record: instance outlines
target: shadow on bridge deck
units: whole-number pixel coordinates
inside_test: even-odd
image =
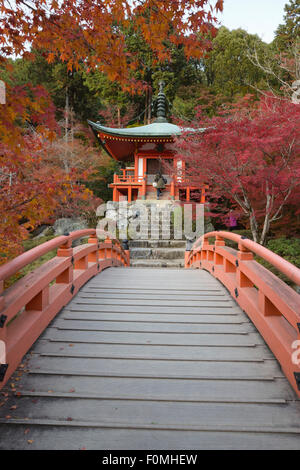
[[[207,272],[199,270],[110,268],[91,279],[59,314],[36,342],[2,393],[0,412],[0,449],[192,449],[300,449],[300,403],[274,357],[253,325],[220,283]]]

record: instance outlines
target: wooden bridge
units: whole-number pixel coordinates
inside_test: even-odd
[[[300,449],[300,355],[299,349],[300,295],[252,258],[253,254],[265,259],[296,283],[300,285],[300,270],[256,243],[231,233],[217,232],[207,234],[186,255],[186,269],[142,269],[130,267],[129,253],[116,241],[99,242],[93,229],[56,238],[25,253],[0,268],[0,386],[0,449],[200,449]],[[4,290],[4,281],[38,257],[58,247],[57,256]],[[87,236],[88,243],[72,248],[72,241]],[[225,245],[227,239],[237,243],[237,249]]]

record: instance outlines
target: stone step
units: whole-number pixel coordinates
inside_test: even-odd
[[[173,248],[142,248],[131,248],[130,253],[130,259],[159,259],[169,260],[172,259],[180,259],[180,258],[184,259],[185,249]]]
[[[184,268],[184,259],[180,258],[180,259],[167,260],[163,259],[132,259],[130,263],[131,267],[135,267],[160,268]]]
[[[186,246],[186,241],[184,240],[150,240],[146,239],[146,240],[139,239],[141,240],[131,240],[129,241],[129,245],[130,249],[133,248],[164,248],[168,247],[175,248],[181,248],[185,250]]]

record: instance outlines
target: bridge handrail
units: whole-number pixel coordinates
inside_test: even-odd
[[[234,233],[222,231],[215,231],[213,232],[207,233],[200,237],[194,244],[192,248],[194,250],[201,244],[203,240],[215,237],[219,237],[223,239],[227,239],[235,242],[247,249],[271,264],[282,273],[286,275],[289,279],[295,283],[295,284],[300,285],[300,269],[295,266],[291,263],[281,257],[265,247],[249,239]]]
[[[106,232],[94,229],[84,229],[54,238],[22,254],[0,267],[0,390],[18,366],[23,357],[41,333],[55,316],[72,298],[89,279],[110,266],[130,266],[129,250],[124,250],[119,241],[108,237]],[[54,249],[57,249],[57,255],[17,281],[9,289],[4,289],[4,282],[23,268]],[[72,248],[72,242],[88,236],[88,243]],[[98,237],[106,239],[102,242],[98,241]]]
[[[0,282],[5,280],[9,278],[15,274],[23,268],[34,261],[53,250],[62,246],[70,241],[74,241],[84,237],[95,235],[96,231],[95,229],[84,229],[72,232],[67,235],[58,236],[31,249],[25,252],[1,266],[0,267]],[[105,236],[108,234],[106,232]]]
[[[225,286],[232,296],[249,317],[263,337],[280,364],[282,369],[298,396],[300,397],[300,299],[299,293],[262,265],[254,260],[253,253],[268,262],[296,284],[300,285],[300,269],[264,247],[244,237],[233,233],[221,231],[215,231],[206,234],[198,239],[194,244],[190,252],[186,253],[185,268],[195,267],[207,270]],[[226,246],[225,240],[230,240],[238,243],[238,249]],[[209,238],[215,238],[214,244],[210,244]]]

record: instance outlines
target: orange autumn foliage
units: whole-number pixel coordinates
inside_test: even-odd
[[[152,49],[155,62],[170,59],[170,48],[165,47],[166,40],[183,48],[187,57],[201,57],[210,44],[206,36],[215,34],[215,12],[222,10],[224,0],[146,0],[142,2],[125,0],[81,0],[77,1],[35,0],[0,0],[0,80],[3,69],[7,75],[10,66],[8,60],[11,56],[33,57],[30,51],[34,49],[42,51],[48,62],[61,61],[67,65],[68,70],[95,69],[106,74],[110,80],[119,82],[124,90],[132,92],[143,90],[144,84],[135,79],[133,73],[139,66],[135,54],[129,52],[126,43],[126,31],[130,26],[135,34],[140,35]],[[46,91],[42,87],[6,85],[6,103],[0,105],[0,263],[5,262],[8,257],[14,256],[22,250],[22,239],[29,235],[27,229],[36,226],[52,215],[59,206],[65,203],[72,208],[72,202],[81,198],[87,201],[93,194],[79,183],[85,175],[79,162],[75,164],[63,160],[63,168],[54,161],[50,143],[59,141],[59,129],[54,117],[54,108]],[[74,157],[74,148],[70,154]]]

